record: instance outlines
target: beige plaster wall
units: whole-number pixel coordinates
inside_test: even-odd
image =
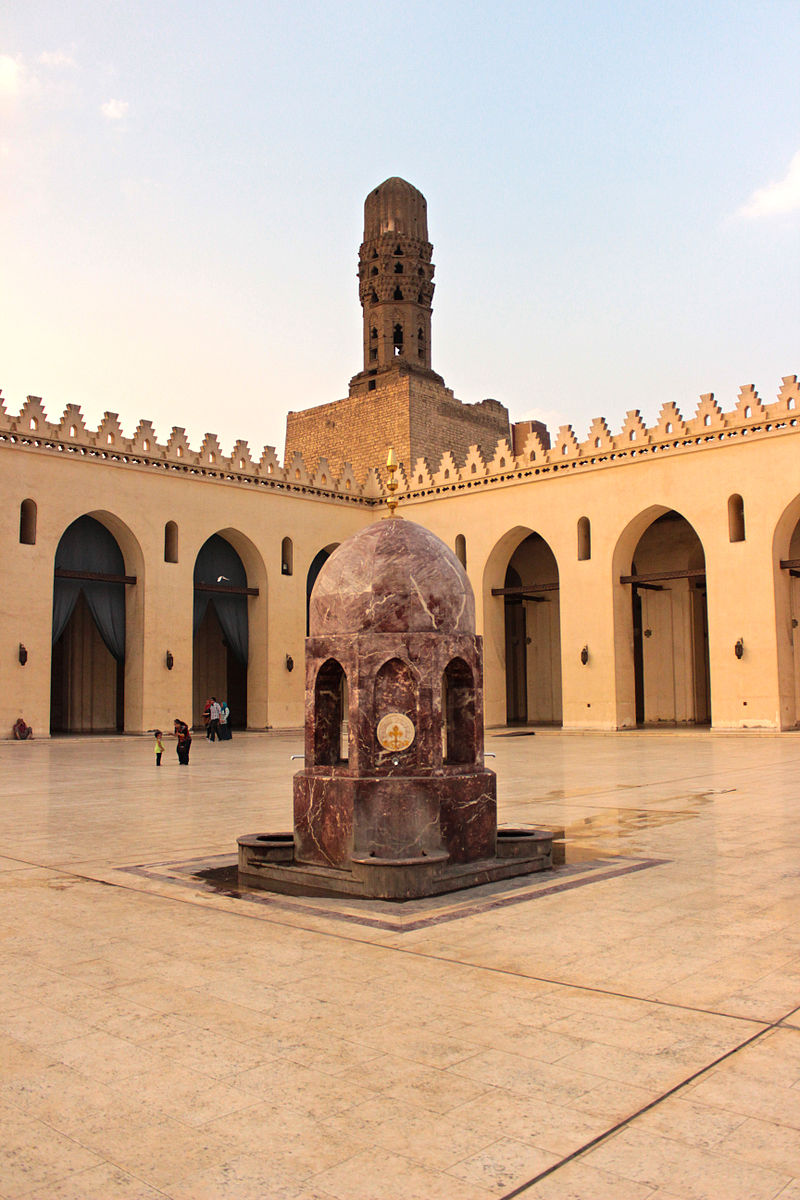
[[[175,714],[189,720],[192,712],[193,611],[193,570],[197,552],[211,534],[220,533],[232,542],[245,564],[249,586],[259,588],[259,597],[249,597],[250,657],[248,672],[248,720],[251,728],[303,726],[303,667],[306,573],[319,549],[352,533],[372,519],[372,509],[334,502],[325,504],[307,495],[252,489],[217,481],[65,456],[0,443],[0,478],[5,502],[0,513],[0,551],[4,578],[0,591],[0,736],[9,736],[14,721],[21,713],[39,737],[49,731],[53,568],[57,543],[69,523],[87,512],[108,526],[119,542],[128,574],[137,576],[136,586],[126,588],[125,730],[135,733],[156,726],[170,730]],[[19,542],[20,504],[28,497],[37,503],[36,545]],[[170,519],[178,525],[179,562],[164,562],[164,526]],[[293,539],[293,575],[281,575],[281,541],[287,535]],[[30,656],[24,668],[18,661],[18,643],[25,644]],[[291,654],[299,669],[287,672],[286,655]],[[171,672],[164,665],[167,649],[175,660]]]
[[[400,512],[425,524],[454,548],[457,535],[465,536],[467,567],[476,594],[479,632],[484,634],[487,723],[505,722],[505,642],[503,598],[491,596],[491,587],[502,587],[510,556],[531,531],[541,534],[554,554],[560,583],[557,627],[550,631],[551,649],[560,656],[562,722],[569,728],[625,729],[635,723],[631,588],[619,579],[630,572],[637,541],[658,515],[672,509],[684,516],[701,540],[706,562],[712,719],[715,728],[793,728],[800,712],[796,649],[797,585],[778,563],[800,552],[792,537],[800,515],[800,428],[787,420],[748,436],[687,439],[666,449],[581,464],[557,444],[540,474],[520,469],[507,448],[478,477],[465,476],[454,462],[420,495],[405,495]],[[250,598],[249,724],[255,728],[301,726],[306,572],[316,553],[376,519],[381,510],[314,489],[295,463],[276,488],[260,479],[206,478],[199,469],[157,469],[0,439],[0,477],[5,502],[0,513],[0,734],[7,736],[20,713],[43,735],[48,730],[53,562],[58,539],[71,521],[88,512],[114,532],[136,586],[126,589],[128,633],[125,673],[125,728],[130,732],[161,726],[192,711],[192,574],[197,551],[213,532],[227,537],[239,552],[258,597]],[[28,497],[37,502],[37,543],[26,546],[19,541],[20,502]],[[734,492],[744,499],[746,539],[731,543],[727,501]],[[164,525],[169,520],[178,525],[179,562],[164,562]],[[579,561],[577,527],[582,516],[591,522],[591,558]],[[692,712],[685,679],[674,684],[675,715]],[[288,536],[293,540],[293,575],[281,575],[281,541]],[[696,633],[696,616],[687,609],[678,615],[686,645]],[[20,641],[30,652],[26,667],[17,662]],[[164,666],[168,648],[175,658],[173,671]],[[286,654],[293,656],[297,670],[286,672]],[[743,641],[743,658],[733,654],[737,639]],[[586,666],[579,659],[584,645],[590,654]],[[261,475],[277,470],[270,458]],[[205,446],[202,462],[217,453]]]
[[[789,556],[790,539],[800,514],[800,430],[791,426],[767,438],[726,442],[658,457],[642,457],[594,469],[508,479],[497,486],[432,490],[434,495],[406,499],[400,511],[428,526],[453,548],[457,534],[466,535],[468,573],[475,589],[479,624],[485,639],[486,723],[505,723],[505,654],[503,600],[490,594],[493,587],[502,587],[510,555],[530,530],[541,534],[554,553],[559,571],[563,718],[565,727],[615,729],[635,725],[631,588],[618,580],[629,573],[638,539],[656,517],[672,508],[688,520],[702,542],[707,570],[709,645],[713,726],[717,728],[792,728],[798,717],[788,575],[777,562]],[[736,492],[744,498],[746,540],[729,542],[728,497]],[[577,524],[584,515],[591,520],[591,559],[578,561]],[[740,637],[745,647],[741,661],[734,656],[734,645]],[[588,645],[589,663],[581,665],[580,650]]]

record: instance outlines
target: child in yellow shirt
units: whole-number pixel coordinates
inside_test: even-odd
[[[162,738],[162,731],[156,729],[154,732],[154,738],[155,760],[157,767],[161,765],[161,760],[164,749]]]

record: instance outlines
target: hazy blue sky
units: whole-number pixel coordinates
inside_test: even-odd
[[[568,419],[582,438],[593,415],[605,415],[615,431],[631,407],[652,422],[667,399],[691,414],[699,394],[711,390],[726,408],[746,382],[772,400],[784,375],[800,371],[800,6],[796,0],[674,2],[428,3],[138,0],[12,0],[0,17],[0,387],[12,412],[31,394],[42,395],[51,418],[76,401],[94,425],[106,409],[119,412],[126,432],[147,416],[163,437],[177,423],[197,445],[205,430],[217,431],[225,449],[238,437],[282,446],[285,412],[340,398],[362,361],[356,274],[365,194],[388,176],[401,175],[426,194],[436,270],[432,363],[461,400],[500,399],[517,419],[543,413],[551,425]]]

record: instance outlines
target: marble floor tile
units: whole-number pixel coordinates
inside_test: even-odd
[[[486,1189],[490,1195],[501,1196],[508,1191],[526,1183],[557,1162],[558,1156],[509,1138],[503,1138],[483,1150],[464,1159],[447,1170],[447,1174]]]
[[[117,1167],[104,1163],[98,1166],[76,1172],[44,1187],[25,1194],[25,1200],[162,1200],[165,1193],[152,1187]]]
[[[171,761],[154,777],[147,738],[39,739],[21,750],[0,744],[0,1191],[1,1200],[203,1200],[489,1200],[548,1172],[521,1195],[548,1200],[800,1200],[800,833],[796,796],[800,735],[575,735],[554,731],[526,740],[487,731],[487,748],[497,753],[499,820],[566,829],[568,862],[521,901],[495,884],[463,903],[450,895],[420,904],[422,923],[405,929],[409,908],[363,903],[259,897],[245,901],[158,873],[158,866],[233,855],[238,834],[291,826],[291,754],[302,751],[300,732],[240,735],[224,760],[199,738],[188,774]]]
[[[485,1187],[461,1181],[451,1175],[427,1169],[408,1159],[382,1149],[363,1151],[334,1168],[321,1172],[313,1177],[313,1182],[338,1200],[433,1200],[486,1200],[497,1193]]]
[[[577,1160],[568,1163],[530,1188],[523,1194],[526,1200],[679,1200],[678,1196],[670,1197],[659,1189],[654,1189],[648,1184],[639,1183],[608,1171],[589,1166],[585,1160]]]
[[[588,1163],[651,1187],[661,1187],[692,1200],[772,1200],[790,1180],[790,1172],[784,1172],[774,1166],[751,1165],[745,1161],[633,1128],[626,1128],[607,1140],[587,1156]]]

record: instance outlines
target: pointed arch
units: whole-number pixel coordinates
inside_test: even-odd
[[[50,727],[55,732],[141,731],[142,727],[144,559],[141,546],[131,529],[113,513],[96,509],[73,520],[63,531],[54,556],[54,575],[50,707]]]
[[[800,727],[800,579],[789,564],[800,560],[800,494],[784,508],[775,526],[772,549],[773,560],[780,729]]]
[[[559,596],[559,568],[554,553],[544,537],[528,527],[518,526],[511,529],[499,539],[489,556],[484,571],[484,640],[487,695],[487,722],[560,724],[562,719],[561,656],[561,622]]]
[[[267,724],[267,574],[262,556],[252,541],[239,530],[228,526],[212,534],[197,550],[194,569],[193,721],[200,725],[205,701],[211,694],[228,701],[233,727],[264,728]]]
[[[711,719],[710,673],[704,547],[695,529],[681,513],[663,506],[654,505],[635,516],[621,533],[613,557],[617,707],[617,724],[621,727],[658,724],[708,724]],[[638,576],[645,577],[642,583],[635,582]]]

